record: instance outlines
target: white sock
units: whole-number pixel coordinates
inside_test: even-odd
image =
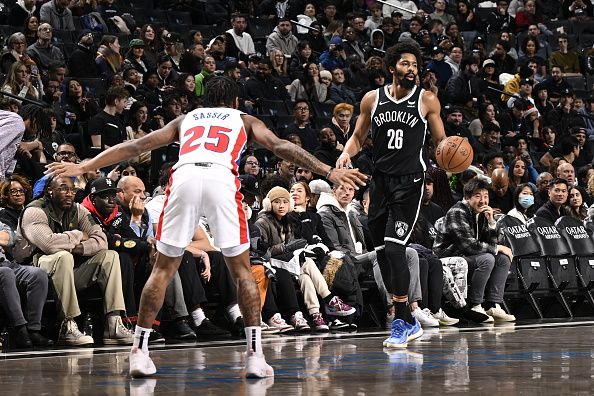
[[[148,354],[148,341],[150,334],[152,330],[151,328],[144,328],[137,325],[135,327],[135,331],[133,343],[133,347],[136,347],[142,350],[146,354]]]
[[[259,354],[262,353],[261,338],[261,327],[257,326],[246,326],[245,329],[247,348],[248,353],[252,351]]]
[[[227,312],[230,318],[233,323],[240,317],[242,316],[239,308],[238,304],[232,304],[227,307]]]
[[[190,313],[194,322],[195,326],[200,326],[206,317],[202,308],[198,308]]]

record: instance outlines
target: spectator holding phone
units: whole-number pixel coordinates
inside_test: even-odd
[[[10,68],[4,84],[1,90],[20,97],[35,100],[40,100],[40,91],[33,85],[32,80],[40,83],[39,74],[33,75],[31,74],[31,70],[23,61],[17,61],[12,64]]]

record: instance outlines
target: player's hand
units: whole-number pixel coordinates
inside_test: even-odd
[[[47,170],[43,173],[50,177],[65,176],[74,177],[82,175],[84,171],[81,164],[78,164],[66,162],[54,162],[46,165]]]
[[[348,153],[343,152],[338,158],[336,162],[336,168],[339,169],[347,169],[352,167],[350,156]]]
[[[359,189],[359,186],[363,186],[366,184],[368,177],[357,169],[340,169],[334,168],[330,173],[328,180],[337,185],[342,185],[342,184],[350,186],[357,190]]]

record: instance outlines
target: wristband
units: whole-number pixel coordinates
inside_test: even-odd
[[[330,179],[329,178],[331,174],[335,168],[331,168],[328,172],[325,177],[326,179]]]

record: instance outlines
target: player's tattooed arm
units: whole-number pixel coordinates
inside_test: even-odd
[[[274,147],[273,151],[277,156],[293,163],[299,166],[310,170],[314,173],[324,176],[331,170],[330,166],[321,162],[315,157],[307,151],[298,146],[288,141],[280,139],[280,143]]]

